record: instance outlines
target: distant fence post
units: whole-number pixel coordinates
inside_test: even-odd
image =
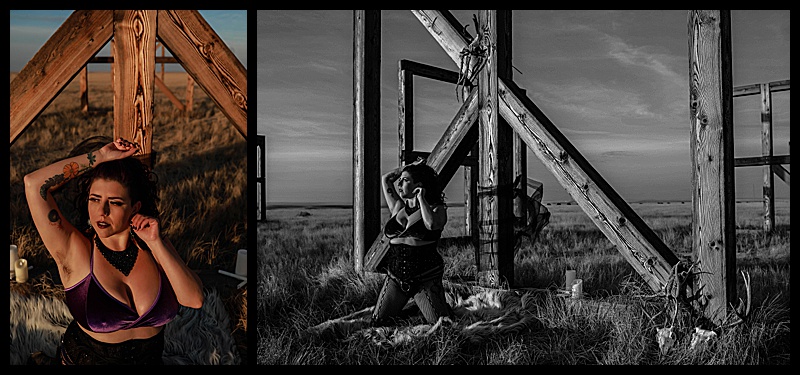
[[[266,149],[265,140],[266,136],[259,134],[257,137],[257,156],[258,154],[257,161],[258,174],[256,180],[260,194],[260,201],[258,205],[260,216],[259,221],[266,221],[266,207],[267,203],[266,196]]]
[[[691,131],[690,143],[692,158],[693,250],[698,272],[695,285],[702,293],[697,303],[698,311],[718,325],[727,317],[727,307],[736,299],[736,263],[735,205],[732,108],[733,104],[732,85],[730,15],[730,10],[690,10],[688,15],[689,41],[689,100]]]

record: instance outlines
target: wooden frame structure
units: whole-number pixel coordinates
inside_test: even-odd
[[[114,106],[114,138],[122,137],[139,143],[143,151],[143,159],[149,163],[152,150],[153,91],[158,79],[155,74],[157,38],[168,48],[187,72],[208,94],[242,136],[247,137],[247,71],[197,10],[75,10],[24,67],[10,84],[10,143],[12,144],[27,127],[52,101],[76,75],[80,73],[98,51],[113,38]]]
[[[733,91],[733,98],[755,95],[760,95],[761,101],[762,143],[762,157],[741,157],[734,160],[734,167],[763,166],[763,186],[764,226],[764,233],[772,233],[774,229],[775,218],[774,195],[774,179],[776,175],[789,186],[790,172],[781,164],[790,164],[790,155],[773,156],[772,117],[772,93],[790,91],[790,80],[783,80],[737,87]]]
[[[475,130],[472,124],[478,122],[478,185],[480,204],[478,278],[483,285],[513,287],[513,245],[506,240],[513,237],[509,188],[513,174],[509,153],[514,133],[531,150],[654,291],[663,293],[680,264],[678,258],[615,191],[503,70],[505,64],[502,39],[510,38],[510,11],[479,10],[478,36],[473,39],[448,11],[412,10],[412,12],[458,67],[463,53],[481,52],[481,66],[474,60],[459,73],[472,76],[478,68],[478,89],[469,93],[440,140],[428,156],[427,163],[448,180],[447,171],[459,166],[470,149]],[[727,308],[736,299],[735,264],[735,243],[732,134],[732,109],[730,11],[693,10],[688,12],[691,141],[693,197],[694,256],[699,265],[699,277],[691,280],[701,295],[698,305],[704,315],[718,323],[725,319]],[[366,92],[379,86],[380,56],[373,53],[380,48],[380,11],[355,10],[354,15],[354,260],[356,270],[361,272],[368,242],[370,251],[381,245],[377,238],[380,228],[376,195],[380,191],[378,175],[369,175],[364,160],[379,161],[379,137],[374,137],[367,143],[364,133],[380,134],[379,97],[368,104]],[[415,157],[409,119],[409,75],[400,63],[400,163]],[[776,159],[764,156],[771,166]],[[500,117],[509,125],[500,124]]]
[[[188,77],[185,97],[186,105],[168,88],[164,82],[165,72],[165,64],[180,63],[175,57],[164,57],[165,47],[158,39],[156,42],[156,49],[161,49],[161,56],[155,57],[155,63],[161,65],[161,76],[155,76],[155,83],[157,88],[161,90],[179,111],[184,112],[187,116],[191,113],[193,104],[194,81],[190,74]],[[81,109],[83,113],[89,113],[88,67],[90,63],[109,63],[113,64],[114,56],[96,56],[91,58],[81,71],[80,80],[80,91]],[[112,64],[112,69],[110,70],[111,80],[113,83],[114,72]],[[108,42],[112,44],[112,54],[114,39]]]

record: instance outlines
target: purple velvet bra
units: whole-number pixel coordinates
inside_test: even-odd
[[[92,244],[92,254],[90,258],[90,272],[86,277],[74,285],[65,289],[66,303],[74,319],[82,326],[93,332],[106,333],[127,329],[142,327],[156,327],[164,325],[174,319],[180,306],[174,291],[163,270],[159,270],[160,277],[159,292],[154,304],[141,316],[132,308],[109,294],[95,277],[93,272],[94,244]]]

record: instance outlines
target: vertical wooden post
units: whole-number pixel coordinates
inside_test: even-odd
[[[85,66],[81,69],[80,76],[80,94],[81,110],[83,114],[88,114],[89,107],[88,98],[88,65],[83,65]]]
[[[258,135],[258,152],[259,150],[258,159],[258,172],[257,181],[259,185],[260,195],[260,200],[261,204],[259,205],[260,215],[260,221],[266,221],[266,208],[267,204],[266,189],[266,135]]]
[[[478,262],[478,280],[480,284],[492,287],[513,286],[513,240],[512,179],[511,147],[513,132],[509,126],[500,126],[499,119],[497,37],[497,10],[479,10],[479,42],[486,54],[485,64],[479,73],[479,109],[480,113],[479,130],[479,195],[481,215],[480,230],[480,258]]]
[[[698,263],[697,288],[703,292],[697,306],[704,316],[716,323],[722,322],[727,313],[727,306],[736,299],[735,207],[732,109],[732,88],[730,10],[690,10],[688,16],[689,38],[689,98],[691,130],[690,144],[692,156],[693,210],[693,248],[695,259]]]
[[[413,155],[414,147],[413,94],[413,73],[405,68],[404,60],[400,60],[398,77],[399,81],[399,101],[398,105],[399,109],[399,122],[398,126],[399,144],[399,155],[398,159],[400,167],[414,161]]]
[[[354,112],[353,181],[354,239],[354,267],[357,273],[363,272],[363,258],[367,250],[377,237],[380,231],[380,128],[380,72],[381,22],[379,10],[354,10],[354,70],[353,74]]]
[[[193,108],[193,100],[194,84],[194,80],[190,74],[187,74],[187,82],[186,95],[185,99],[186,101],[185,112],[187,116],[191,115]]]
[[[156,21],[157,10],[114,10],[114,60],[113,64],[115,72],[114,89],[114,139],[121,137],[138,143],[142,150],[142,161],[153,168],[152,151],[152,123],[154,102]]]
[[[770,158],[773,156],[772,136],[771,89],[769,83],[762,83],[760,86],[761,102],[762,142],[762,156]],[[774,177],[771,164],[763,165],[763,195],[764,217],[764,231],[768,234],[772,233],[774,226],[775,219],[774,196]]]
[[[497,10],[497,47],[498,77],[509,81],[513,80],[512,55],[513,57],[512,38],[512,10]],[[526,207],[527,195],[527,162],[526,158],[527,146],[518,134],[513,133],[512,138],[512,147],[513,181],[518,179],[521,183],[521,191],[526,194],[521,194],[516,197],[513,202],[513,213],[516,221],[524,224],[527,219],[527,211]],[[499,121],[501,127],[506,127],[510,126],[501,115]]]
[[[467,165],[464,167],[465,199],[465,234],[470,237],[473,245],[475,260],[475,264],[478,265],[480,260],[479,230],[479,208],[480,204],[478,199],[477,188],[479,177],[478,157],[479,149],[477,142],[472,148],[471,155],[476,158],[476,165]]]

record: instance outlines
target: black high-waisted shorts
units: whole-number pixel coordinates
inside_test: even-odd
[[[64,333],[58,349],[58,354],[62,363],[68,365],[111,365],[115,364],[136,365],[161,365],[164,347],[164,329],[153,337],[145,339],[134,339],[118,343],[105,343],[97,340],[88,335],[79,327],[77,322],[73,320]]]

